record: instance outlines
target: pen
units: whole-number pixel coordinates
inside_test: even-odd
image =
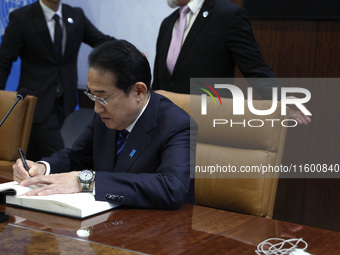
[[[18,148],[19,154],[22,161],[24,167],[27,172],[29,173],[29,168],[26,161],[24,152],[23,151],[21,148]]]

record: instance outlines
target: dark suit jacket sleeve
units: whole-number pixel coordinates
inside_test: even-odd
[[[177,19],[179,15],[177,10],[168,17],[163,20],[160,27],[156,44],[156,54],[154,64],[153,81],[152,85],[152,89],[155,90],[162,89],[162,87],[160,83],[162,79],[159,77],[162,69],[162,67],[166,65],[166,62],[161,60],[161,53],[162,51],[166,51],[166,56],[167,54],[170,43],[170,40],[172,36],[173,26],[171,22],[171,20],[177,20]],[[166,37],[168,36],[170,37],[168,42],[163,38]]]
[[[11,70],[12,64],[16,60],[23,45],[23,40],[21,31],[22,29],[18,20],[17,13],[13,11],[9,16],[9,21],[8,25],[2,38],[2,41],[0,49],[0,89],[4,89],[6,85],[7,80]]]
[[[243,8],[237,8],[234,13],[230,17],[230,26],[227,30],[227,41],[228,47],[236,64],[242,73],[244,77],[252,77],[249,80],[251,84],[261,96],[264,99],[272,99],[272,87],[281,87],[272,68],[265,62],[263,58],[253,33],[251,25],[246,12]],[[266,79],[258,79],[256,78],[268,78]]]
[[[160,47],[160,40],[162,32],[160,32],[164,30],[165,22],[166,21],[163,21],[159,30],[159,32],[156,44],[156,54],[154,64],[153,80],[152,87],[153,90],[157,90],[160,89],[159,80],[159,64],[157,63],[160,63],[159,57]]]

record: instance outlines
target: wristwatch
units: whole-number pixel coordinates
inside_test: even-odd
[[[90,190],[90,186],[91,182],[93,182],[95,178],[95,173],[91,170],[85,169],[81,171],[80,171],[78,175],[78,180],[81,186],[83,192],[92,192],[92,190]]]

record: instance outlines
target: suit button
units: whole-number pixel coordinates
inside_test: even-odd
[[[117,195],[111,195],[111,199],[113,202],[117,202]]]
[[[112,195],[108,193],[106,195],[106,199],[109,200],[113,199],[112,198]]]
[[[119,198],[119,202],[122,202],[124,200],[124,196],[120,196]]]

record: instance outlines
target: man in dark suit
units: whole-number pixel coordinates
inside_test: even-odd
[[[21,57],[21,70],[18,88],[26,87],[29,93],[38,97],[28,152],[30,158],[37,160],[54,152],[64,147],[60,131],[64,118],[74,110],[77,103],[76,95],[77,89],[77,61],[79,49],[82,42],[93,47],[112,38],[101,33],[86,17],[80,8],[74,8],[65,4],[61,4],[59,0],[40,0],[30,5],[17,9],[10,14],[9,23],[5,31],[0,49],[0,89],[4,89],[11,69],[12,62]]]
[[[214,78],[223,77],[234,77],[235,68],[235,64],[238,66],[245,77],[276,77],[271,67],[266,64],[263,59],[254,36],[245,10],[237,5],[227,0],[179,0],[177,5],[182,6],[188,4],[190,10],[187,16],[187,22],[182,47],[172,73],[170,73],[166,64],[169,46],[171,41],[175,24],[177,24],[181,8],[178,9],[165,19],[161,25],[157,42],[156,57],[155,63],[153,89],[162,89],[174,92],[190,94],[190,78],[212,77]],[[271,90],[272,86],[265,87],[258,85],[256,89],[262,97],[266,99],[271,98],[272,91]],[[173,0],[167,2],[174,2]]]
[[[150,91],[151,75],[149,64],[145,56],[128,42],[116,40],[104,43],[93,50],[89,57],[88,89],[86,93],[95,103],[95,114],[92,121],[75,142],[71,149],[64,149],[44,159],[44,164],[28,161],[30,178],[24,169],[21,160],[17,160],[14,170],[14,179],[25,186],[39,183],[47,185],[35,190],[27,195],[44,195],[56,193],[67,193],[78,192],[85,189],[95,192],[96,200],[117,202],[126,205],[135,207],[173,209],[180,207],[187,197],[193,198],[193,190],[190,190],[190,167],[195,155],[195,140],[197,132],[197,126],[184,111],[162,96]],[[83,184],[81,176],[90,176],[88,185]],[[95,173],[85,170],[81,169],[93,169]],[[127,139],[122,138],[127,132]]]
[[[227,0],[167,0],[170,7],[180,7],[164,20],[161,25],[157,41],[156,52],[156,56],[154,66],[154,80],[152,86],[153,90],[165,90],[173,92],[189,94],[201,93],[201,90],[190,90],[190,78],[233,78],[236,64],[245,78],[269,78],[271,79],[252,80],[251,84],[263,99],[272,99],[272,87],[281,87],[271,67],[264,61],[254,36],[246,11],[241,7]],[[179,17],[185,6],[189,6],[189,10],[186,16],[186,22],[180,51],[174,66],[169,68],[169,58],[173,54],[169,49],[171,46],[177,27],[179,27]],[[302,113],[296,106],[291,105],[290,117],[296,119],[299,124],[309,124],[310,118]]]

